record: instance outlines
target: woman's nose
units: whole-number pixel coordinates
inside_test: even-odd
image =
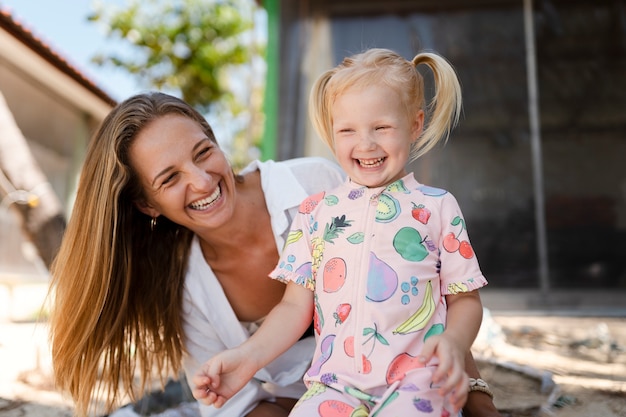
[[[190,173],[189,178],[189,182],[190,186],[196,191],[206,191],[210,189],[212,185],[212,180],[211,175],[204,170],[199,168],[200,167],[195,167]]]

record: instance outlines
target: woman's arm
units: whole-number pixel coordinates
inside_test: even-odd
[[[463,417],[501,417],[501,415],[494,404],[492,396],[485,392],[476,390],[468,392],[467,402],[463,408]],[[482,379],[471,351],[468,351],[465,360],[465,370],[469,377],[475,379]]]
[[[193,394],[196,399],[208,405],[213,405],[218,408],[234,395],[253,377],[256,372],[275,359],[295,343],[307,328],[312,320],[313,308],[313,292],[297,284],[290,282],[281,301],[271,311],[259,329],[246,341],[239,346],[222,352],[207,361],[193,378]]]

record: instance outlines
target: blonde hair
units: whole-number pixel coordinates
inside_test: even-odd
[[[204,118],[182,100],[162,93],[149,93],[134,96],[119,104],[108,115],[91,141],[80,177],[75,203],[60,249],[51,269],[52,273],[51,297],[53,302],[50,323],[53,366],[58,387],[70,393],[76,404],[76,415],[86,415],[93,406],[92,399],[99,392],[106,396],[106,407],[109,412],[117,403],[122,391],[135,399],[137,387],[143,392],[152,377],[158,376],[163,384],[170,372],[177,373],[180,369],[183,350],[183,336],[181,316],[183,281],[193,232],[161,216],[153,231],[150,225],[151,219],[136,208],[134,202],[144,199],[144,192],[129,162],[129,148],[139,132],[153,120],[171,113],[180,114],[197,122],[209,138],[215,142],[213,131]],[[137,371],[141,374],[139,387],[133,382]]]
[[[400,96],[409,118],[414,118],[420,110],[425,110],[428,122],[419,139],[413,143],[410,155],[410,162],[430,151],[439,141],[446,141],[451,131],[457,123],[460,116],[462,103],[461,88],[453,67],[442,57],[434,53],[422,52],[415,56],[412,61],[408,61],[392,50],[375,48],[353,56],[345,58],[342,63],[321,75],[314,83],[309,99],[309,116],[316,131],[323,141],[334,151],[334,144],[332,126],[332,106],[336,98],[347,90],[354,87],[361,88],[366,86],[383,84],[395,90]],[[430,68],[434,77],[435,93],[427,107],[425,103],[423,76],[416,70],[419,64],[425,64]]]

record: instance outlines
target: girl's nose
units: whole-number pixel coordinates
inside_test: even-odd
[[[376,142],[374,137],[373,134],[369,133],[366,133],[362,134],[358,143],[358,148],[361,150],[371,150],[375,148],[376,146]]]

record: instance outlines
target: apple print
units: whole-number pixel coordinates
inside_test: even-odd
[[[397,253],[401,255],[403,259],[414,262],[419,262],[425,259],[428,254],[428,249],[423,245],[426,240],[426,236],[423,240],[418,230],[411,227],[403,227],[395,234],[393,241],[393,246]]]
[[[437,323],[437,324],[432,325],[430,329],[428,330],[424,336],[423,340],[426,341],[429,337],[440,334],[445,330],[445,326],[441,323]]]

